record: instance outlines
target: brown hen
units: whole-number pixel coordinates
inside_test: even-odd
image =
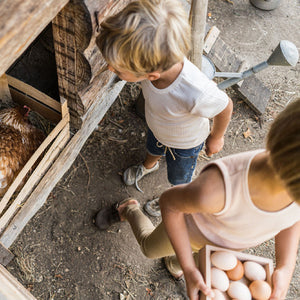
[[[2,197],[5,193],[14,179],[45,138],[43,132],[29,123],[28,118],[29,108],[25,106],[23,107],[8,108],[0,111],[0,197]]]

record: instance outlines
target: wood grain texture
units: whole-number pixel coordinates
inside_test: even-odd
[[[34,40],[66,4],[69,0],[38,0],[40,1],[32,0],[4,0],[0,2],[0,18],[1,22],[0,29],[0,76],[3,74]]]
[[[36,298],[23,286],[21,284],[13,275],[9,273],[7,269],[4,266],[0,265],[0,280],[1,284],[0,295],[0,299],[11,300],[36,300]]]
[[[101,90],[114,75],[109,72],[104,73],[106,64],[96,44],[96,38],[99,33],[99,24],[109,15],[114,14],[131,1],[125,1],[101,0],[97,1],[87,0],[71,0],[57,16],[53,21],[53,32],[54,44],[57,66],[58,82],[61,99],[68,102],[71,118],[71,126],[78,129],[82,126],[82,118],[89,108],[94,102],[98,92],[102,94]]]
[[[190,11],[189,19],[192,30],[192,47],[190,56],[190,60],[201,70],[202,64],[202,55],[203,51],[205,34],[206,22],[207,12],[208,0],[192,0]]]
[[[72,137],[68,143],[62,150],[57,159],[53,163],[47,172],[36,187],[32,192],[29,197],[14,218],[10,222],[0,237],[0,242],[8,249],[15,240],[29,221],[43,205],[52,190],[65,173],[71,166],[75,160],[84,144],[97,125],[101,120],[126,83],[124,81],[120,81],[115,84],[113,79],[106,87],[105,91],[100,98],[94,99],[96,100],[89,109],[84,118],[82,128]]]

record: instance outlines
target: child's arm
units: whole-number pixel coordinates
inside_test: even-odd
[[[160,198],[160,206],[162,214],[162,220],[169,238],[175,251],[178,260],[183,270],[186,282],[187,293],[191,300],[199,300],[199,291],[201,291],[206,295],[212,296],[212,291],[206,285],[198,267],[195,264],[192,254],[189,237],[183,213],[206,212],[212,213],[220,211],[223,208],[225,200],[225,190],[222,176],[217,167],[211,167],[199,175],[198,178],[189,184],[176,186],[163,193]]]
[[[233,107],[232,101],[229,97],[229,101],[227,107],[220,113],[213,118],[213,126],[209,136],[208,137],[206,141],[206,153],[208,156],[212,156],[214,154],[219,152],[223,148],[224,142],[224,135],[226,131],[228,125],[231,119],[231,118]]]
[[[277,234],[275,238],[276,262],[276,267],[272,276],[273,288],[272,294],[269,300],[278,300],[285,299],[294,270],[297,257],[297,253],[300,236],[300,221]]]

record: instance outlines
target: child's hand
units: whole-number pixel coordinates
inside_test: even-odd
[[[205,283],[202,276],[201,272],[196,268],[192,270],[192,271],[184,273],[185,278],[186,282],[187,293],[189,297],[190,300],[199,300],[200,298],[200,294],[201,292],[206,295],[211,297],[211,298],[215,297],[213,292]]]
[[[205,149],[207,156],[211,157],[212,155],[217,153],[222,150],[224,143],[224,136],[223,136],[220,138],[215,138],[212,134],[211,136],[210,134],[206,140],[206,149]]]
[[[289,278],[290,278],[289,274],[291,273],[289,271],[287,275],[285,271],[282,267],[282,269],[275,269],[272,276],[273,289],[272,292],[270,299],[271,300],[281,300],[286,298],[286,294],[287,294],[290,282]]]

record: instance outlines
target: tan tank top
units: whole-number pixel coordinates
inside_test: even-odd
[[[224,179],[225,185],[225,206],[221,212],[213,214],[204,214],[200,213],[185,215],[188,229],[193,237],[197,236],[197,231],[202,233],[207,239],[222,247],[237,249],[242,249],[255,246],[274,237],[277,233],[291,226],[300,220],[300,206],[295,202],[280,211],[272,212],[263,211],[255,206],[251,200],[248,188],[248,174],[251,161],[257,154],[266,150],[261,150],[250,151],[228,156],[210,163],[206,165],[204,169],[213,164],[219,167]]]

